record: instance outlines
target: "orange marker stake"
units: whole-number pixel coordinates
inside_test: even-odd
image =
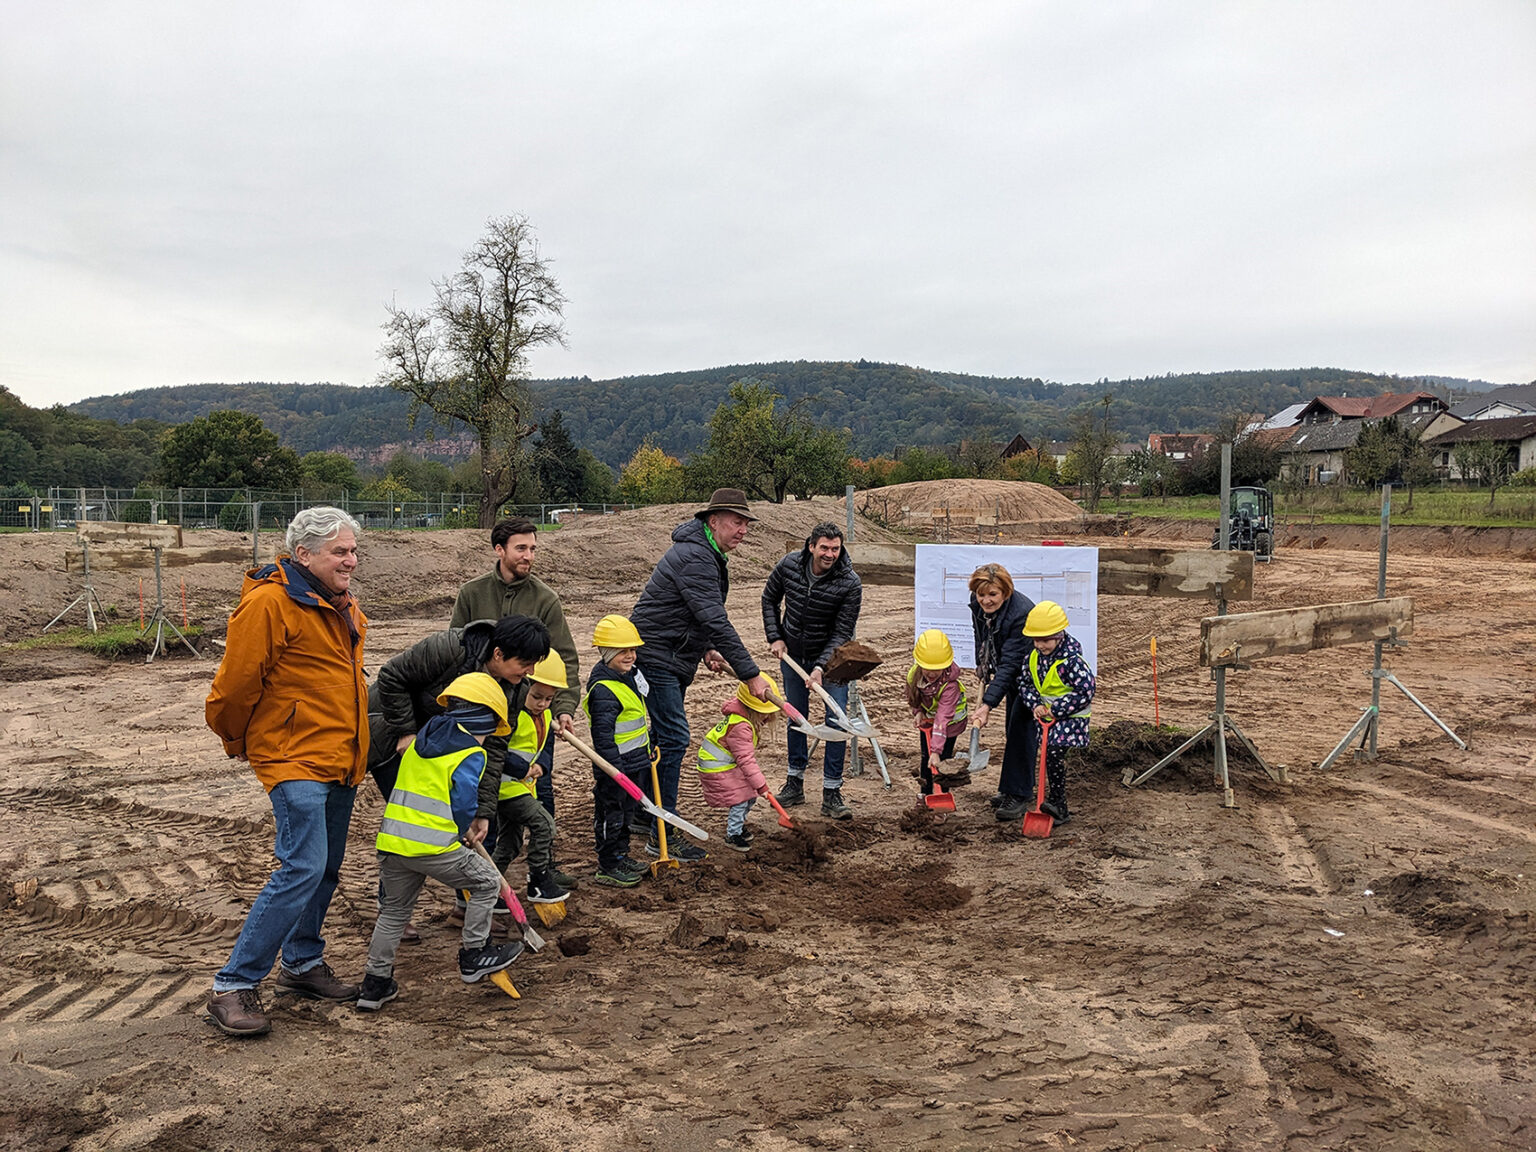
[[[1160,713],[1158,699],[1157,674],[1157,642],[1155,636],[1152,636],[1150,644],[1154,703],[1154,726],[1160,729]]]

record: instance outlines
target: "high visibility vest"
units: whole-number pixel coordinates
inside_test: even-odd
[[[968,715],[968,699],[964,682],[957,682],[959,694],[954,713],[954,722],[964,721]],[[921,709],[931,722],[937,714],[940,693],[935,695],[931,703],[922,705]],[[914,684],[920,671],[919,666],[914,663],[909,670],[907,680],[909,684]]]
[[[1037,649],[1029,653],[1029,671],[1036,691],[1044,700],[1048,701],[1066,696],[1072,690],[1060,679],[1059,670],[1066,661],[1056,660],[1050,665],[1043,680],[1039,672],[1040,653]],[[1091,716],[1091,708],[1086,708],[1068,717],[1057,717],[1057,719],[1085,718]]]
[[[505,760],[512,765],[520,766],[525,775],[523,779],[513,779],[504,769],[498,791],[498,800],[509,800],[521,795],[535,794],[535,782],[527,779],[526,774],[548,741],[551,711],[546,709],[538,719],[525,710],[519,710],[516,728],[509,738]]]
[[[640,695],[622,681],[603,679],[593,685],[594,690],[600,686],[610,690],[620,703],[621,711],[615,723],[614,739],[621,755],[636,751],[645,752],[649,744],[650,719],[645,705]],[[582,701],[582,708],[591,726],[590,689]]]
[[[705,736],[698,751],[698,770],[702,773],[713,773],[727,771],[735,766],[735,757],[724,744],[725,735],[731,726],[738,724],[749,724],[752,728],[752,743],[755,748],[758,742],[758,729],[744,716],[732,714],[713,727]]]
[[[388,800],[376,841],[377,850],[404,856],[427,856],[444,854],[460,849],[459,829],[453,817],[450,799],[451,780],[454,772],[465,759],[484,752],[479,745],[429,758],[419,756],[414,741],[402,755],[395,786]]]

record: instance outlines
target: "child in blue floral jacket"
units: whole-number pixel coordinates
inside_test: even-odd
[[[1042,809],[1061,825],[1070,821],[1066,797],[1065,753],[1067,748],[1088,746],[1090,707],[1097,681],[1083,656],[1081,644],[1066,632],[1069,622],[1063,607],[1052,601],[1042,601],[1029,612],[1023,635],[1032,639],[1034,645],[1019,681],[1020,700],[1039,722],[1050,721],[1046,754],[1047,790]]]

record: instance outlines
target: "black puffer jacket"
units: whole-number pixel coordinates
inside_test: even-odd
[[[725,608],[729,585],[726,558],[709,542],[704,521],[696,517],[678,526],[672,534],[673,544],[657,564],[630,617],[644,643],[639,652],[640,665],[663,668],[690,683],[704,654],[713,647],[723,656],[739,679],[747,681],[761,672],[731,622]]]
[[[978,673],[985,667],[990,675],[984,682],[982,702],[990,708],[996,708],[1015,688],[1032,643],[1022,632],[1028,615],[1035,605],[1033,601],[1016,590],[989,619],[982,610],[974,594],[970,598]]]
[[[370,770],[395,756],[398,737],[421,730],[428,719],[444,712],[436,698],[458,675],[482,670],[491,650],[495,621],[484,620],[434,633],[393,657],[381,667],[369,692]],[[494,814],[508,736],[486,737],[487,768],[481,780],[481,816]],[[503,684],[508,696],[508,716],[515,719],[526,691],[526,679],[518,686]]]
[[[761,601],[764,630],[770,644],[783,639],[791,656],[809,672],[826,665],[835,649],[853,638],[862,602],[862,585],[845,547],[825,576],[813,576],[811,552],[808,543],[798,554],[788,553],[774,568],[765,585]]]

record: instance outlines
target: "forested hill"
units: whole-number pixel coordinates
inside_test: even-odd
[[[855,454],[870,456],[910,447],[954,444],[965,438],[1007,439],[1022,431],[1030,439],[1068,439],[1074,412],[1110,393],[1112,428],[1119,440],[1141,441],[1151,432],[1203,431],[1235,413],[1271,413],[1319,394],[1367,395],[1425,387],[1445,394],[1448,383],[1323,368],[1192,374],[1070,385],[1027,378],[983,377],[879,363],[800,361],[731,366],[695,371],[594,381],[586,378],[534,381],[532,387],[541,412],[562,409],[574,440],[614,467],[622,465],[646,437],[671,452],[684,455],[704,442],[710,417],[734,381],[752,378],[766,382],[791,402],[800,401],[816,421],[850,429]],[[174,424],[226,407],[257,414],[289,446],[300,452],[332,449],[365,456],[387,445],[407,444],[433,455],[455,455],[447,443],[427,444],[425,414],[414,434],[406,428],[406,398],[381,386],[357,387],[325,384],[249,383],[175,386],[88,399],[71,406],[77,413],[124,422],[146,418]]]

